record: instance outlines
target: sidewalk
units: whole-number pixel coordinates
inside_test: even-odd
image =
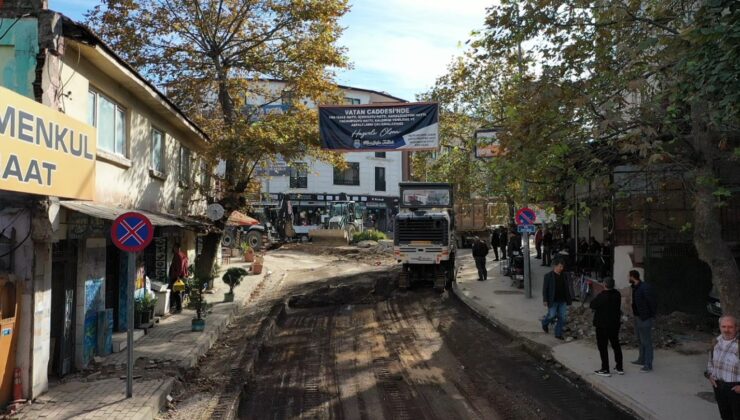
[[[228,291],[228,287],[220,278],[227,268],[240,266],[248,269],[249,264],[237,262],[223,266],[214,281],[213,294],[205,295],[208,302],[213,303],[212,311],[206,316],[206,329],[202,332],[191,332],[191,319],[196,315],[193,310],[185,309],[179,314],[171,315],[163,319],[134,344],[135,369],[133,398],[125,399],[126,384],[125,380],[127,357],[126,350],[103,357],[99,364],[102,372],[84,372],[63,380],[60,384],[53,386],[31,404],[25,405],[13,418],[28,419],[42,418],[65,419],[70,418],[93,419],[152,419],[158,415],[172,389],[177,373],[195,366],[199,358],[209,350],[232,319],[248,302],[252,294],[264,280],[268,267],[263,268],[262,274],[245,277],[240,286],[235,288],[234,302],[223,302],[224,293]]]
[[[545,334],[541,328],[540,320],[545,313],[545,308],[542,302],[542,288],[543,276],[550,268],[541,266],[541,261],[532,257],[532,299],[526,299],[523,290],[512,287],[510,278],[502,276],[499,263],[494,261],[490,255],[488,261],[488,280],[483,282],[477,281],[477,272],[470,252],[466,250],[457,258],[461,266],[456,283],[453,287],[455,294],[467,305],[476,312],[511,334],[524,339],[534,346],[550,351],[556,361],[579,376],[606,397],[645,419],[687,419],[719,419],[719,412],[716,405],[699,396],[711,394],[711,387],[703,376],[706,364],[706,355],[686,355],[668,350],[658,350],[655,354],[654,370],[648,374],[638,373],[639,367],[628,363],[637,358],[637,348],[623,349],[625,365],[625,376],[600,377],[592,373],[600,367],[600,359],[595,343],[579,340],[564,343],[554,338],[553,333]],[[613,363],[613,354],[610,348],[610,362]]]

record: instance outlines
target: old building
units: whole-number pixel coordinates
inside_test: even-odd
[[[93,356],[111,351],[117,336],[113,333],[128,328],[126,287],[136,276],[136,287],[143,287],[144,279],[165,280],[173,243],[181,243],[193,262],[197,249],[199,232],[204,226],[188,216],[204,214],[205,200],[194,187],[211,184],[210,175],[200,158],[208,143],[207,136],[149,81],[131,67],[86,27],[46,8],[45,0],[0,2],[0,25],[4,34],[0,42],[0,84],[4,101],[0,108],[1,155],[8,182],[0,182],[0,262],[0,287],[10,283],[17,292],[19,314],[14,331],[15,361],[0,360],[0,373],[21,369],[25,398],[34,398],[47,389],[50,376],[62,376],[89,363]],[[116,249],[110,238],[111,221],[126,211],[138,211],[147,215],[155,227],[153,244],[137,256],[135,273],[128,272],[127,254]],[[9,162],[14,155],[19,163]]]

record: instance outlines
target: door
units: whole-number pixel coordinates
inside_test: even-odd
[[[69,240],[63,240],[52,245],[52,300],[51,337],[53,342],[52,367],[52,372],[60,378],[72,372],[74,357],[74,332],[75,291],[77,272],[77,250],[75,241]]]

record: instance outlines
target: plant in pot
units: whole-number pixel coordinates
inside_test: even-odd
[[[254,248],[253,248],[247,243],[245,242],[241,244],[242,252],[243,250],[244,260],[246,262],[252,262],[254,261],[255,253]]]
[[[203,331],[205,327],[205,320],[208,310],[211,306],[206,300],[204,293],[214,276],[213,271],[208,277],[200,277],[195,275],[187,280],[190,287],[188,307],[196,311],[196,317],[192,319],[191,328],[192,331]],[[195,270],[190,272],[195,273]]]
[[[264,256],[260,254],[255,256],[254,261],[251,266],[250,271],[253,274],[260,274],[262,270],[263,266]]]
[[[242,278],[249,273],[244,269],[239,267],[231,267],[225,272],[222,277],[223,281],[229,286],[229,292],[225,294],[224,299],[225,302],[233,302],[234,298],[234,288],[240,284]]]
[[[152,297],[146,290],[141,297],[135,299],[134,306],[134,314],[135,312],[134,323],[135,327],[140,327],[149,323],[153,318],[154,314],[154,310],[157,300],[156,298]]]

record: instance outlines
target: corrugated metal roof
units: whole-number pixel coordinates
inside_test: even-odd
[[[160,226],[191,227],[192,224],[178,219],[173,215],[161,215],[137,209],[131,209],[121,208],[108,204],[83,201],[59,201],[62,207],[94,217],[109,220],[114,220],[123,213],[134,211],[143,214],[150,220],[153,225]]]

